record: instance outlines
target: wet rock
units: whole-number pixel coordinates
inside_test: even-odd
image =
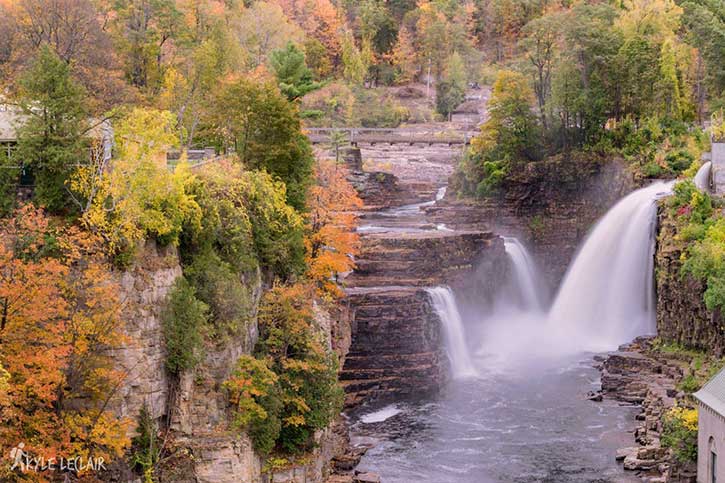
[[[371,472],[366,472],[364,473],[357,473],[353,479],[353,483],[380,483],[381,481],[380,476],[375,473]]]
[[[603,396],[601,392],[601,391],[591,391],[587,393],[586,398],[591,401],[597,402],[601,402],[603,400]]]
[[[624,447],[626,448],[621,448],[616,451],[615,458],[616,461],[623,461],[626,457],[636,456],[637,452],[639,448],[637,447]]]

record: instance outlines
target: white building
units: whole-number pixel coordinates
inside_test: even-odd
[[[698,449],[697,478],[698,483],[725,483],[725,369],[723,369],[701,389],[693,395],[698,400]]]

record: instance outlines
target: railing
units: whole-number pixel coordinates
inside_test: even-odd
[[[356,146],[360,144],[407,144],[411,145],[418,144],[426,144],[469,145],[471,139],[476,133],[472,131],[427,132],[419,130],[392,128],[310,128],[306,129],[308,137],[312,144],[326,144],[333,143],[335,135],[342,134],[344,142]]]

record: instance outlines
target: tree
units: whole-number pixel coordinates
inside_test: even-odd
[[[355,44],[355,40],[351,32],[347,31],[343,36],[342,43],[342,53],[343,75],[346,80],[354,84],[361,84],[364,82],[368,67],[365,62],[362,54]]]
[[[102,25],[103,17],[92,0],[20,0],[9,3],[4,12],[0,12],[0,16],[7,15],[0,23],[0,39],[6,38],[7,73],[6,84],[12,86],[16,80],[13,74],[25,71],[44,48],[48,48],[55,52],[70,68],[73,78],[82,85],[89,94],[89,106],[94,113],[103,112],[127,97],[128,91],[122,79],[122,73],[109,36]]]
[[[25,441],[27,453],[47,458],[74,455],[88,459],[90,455],[110,461],[121,456],[129,442],[126,436],[128,421],[117,419],[108,408],[125,375],[115,369],[111,354],[128,342],[121,332],[119,286],[112,280],[110,270],[99,251],[97,240],[74,227],[56,228],[42,212],[28,204],[3,224],[0,237],[0,364],[4,369],[4,402],[0,407],[0,450],[6,452],[19,441]],[[4,466],[0,473],[4,482],[13,477]]]
[[[86,111],[84,105],[85,90],[72,80],[69,66],[49,47],[42,47],[31,67],[22,77],[19,102],[27,119],[18,130],[18,156],[32,171],[35,178],[35,199],[54,213],[73,212],[75,208],[70,199],[70,193],[66,184],[76,166],[87,161],[87,147],[83,137],[87,130]]]
[[[289,42],[301,43],[305,37],[304,33],[297,24],[291,22],[285,12],[290,12],[271,2],[256,2],[250,7],[245,9],[239,21],[239,28],[238,33],[241,44],[250,55],[249,66],[254,67],[264,64],[269,54],[274,51],[285,48]]]
[[[436,84],[436,108],[439,113],[449,119],[456,108],[465,100],[466,84],[466,79],[465,68],[462,59],[458,53],[454,53],[449,59],[445,77]]]
[[[464,177],[461,188],[465,191],[483,196],[493,195],[503,182],[512,167],[519,163],[535,160],[538,155],[536,151],[539,146],[539,129],[536,118],[531,109],[533,94],[525,76],[516,72],[503,70],[499,72],[489,102],[489,119],[482,125],[480,134],[472,139],[471,148],[462,162],[461,170]]]
[[[391,62],[395,70],[395,82],[399,84],[405,84],[413,81],[418,71],[417,54],[413,42],[413,38],[409,29],[404,24],[398,32],[397,40],[391,55]]]
[[[346,168],[330,161],[319,161],[316,166],[315,173],[316,184],[310,189],[308,200],[308,235],[306,239],[307,251],[308,276],[315,281],[322,292],[334,295],[342,295],[336,283],[338,274],[351,271],[354,267],[354,257],[359,249],[359,236],[355,231],[356,220],[355,211],[362,207],[362,202],[353,186],[347,180],[348,173]]]
[[[244,79],[228,82],[220,91],[215,100],[214,114],[210,121],[222,145],[233,150],[248,169],[265,170],[286,184],[288,202],[299,211],[303,210],[307,190],[311,181],[313,158],[309,142],[302,132],[298,113],[296,107],[288,102],[279,92],[276,86],[267,81],[255,82]]]
[[[556,13],[533,20],[526,25],[522,31],[525,36],[520,42],[527,52],[528,57],[535,70],[533,74],[534,80],[534,89],[544,130],[548,128],[547,117],[547,102],[550,96],[552,71],[557,53],[556,49],[561,33],[561,27],[564,19],[562,14]]]
[[[192,180],[187,164],[182,162],[170,172],[166,158],[167,151],[179,141],[175,128],[175,117],[170,112],[150,109],[135,108],[115,125],[116,147],[113,169],[107,169],[98,175],[97,166],[82,166],[74,175],[71,186],[84,208],[82,219],[86,227],[104,239],[108,253],[121,264],[129,262],[134,253],[137,242],[151,236],[162,244],[177,244],[184,224],[198,224],[200,213],[198,205],[186,191]]]
[[[284,49],[275,51],[271,55],[270,62],[276,76],[281,91],[286,96],[288,100],[293,101],[316,89],[320,88],[322,84],[313,81],[312,71],[306,65],[304,53],[297,48],[291,41]]]

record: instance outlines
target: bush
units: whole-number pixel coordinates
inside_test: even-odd
[[[268,368],[266,362],[247,355],[240,357],[231,378],[224,382],[223,387],[227,392],[235,413],[233,425],[237,428],[248,432],[253,443],[255,450],[261,454],[266,455],[273,450],[280,433],[281,423],[279,416],[282,408],[277,382],[279,377]]]
[[[222,336],[228,334],[238,334],[243,327],[248,323],[252,310],[252,296],[249,292],[249,288],[243,283],[239,273],[234,271],[230,264],[220,259],[214,251],[209,250],[193,258],[195,259],[184,271],[185,275],[189,282],[195,289],[196,296],[209,307],[209,320],[214,328],[213,336]]]
[[[285,279],[303,272],[305,268],[304,225],[302,216],[286,203],[285,185],[263,171],[246,171],[237,162],[226,161],[207,166],[199,172],[197,180],[192,189],[202,213],[200,226],[187,225],[183,238],[182,252],[185,257],[184,263],[189,266],[195,256],[212,250],[238,274],[254,270],[259,266],[280,278]]]
[[[341,411],[343,394],[337,383],[337,361],[323,341],[315,324],[313,308],[314,287],[299,284],[291,286],[277,286],[265,294],[259,308],[259,339],[255,352],[257,359],[247,356],[240,358],[234,374],[223,386],[229,391],[230,401],[235,408],[235,425],[249,433],[257,450],[265,454],[275,448],[287,453],[296,454],[312,449],[314,432],[327,426]]]
[[[665,414],[663,422],[662,442],[662,446],[673,450],[675,458],[682,463],[693,462],[697,462],[697,440],[698,422],[696,409],[688,409],[676,406],[671,409]]]
[[[410,115],[408,109],[403,106],[387,91],[380,89],[368,89],[358,88],[354,90],[355,102],[355,111],[356,115],[353,121],[358,125],[369,128],[394,128],[400,126],[400,124],[408,120]]]
[[[168,304],[162,315],[162,322],[163,332],[166,348],[166,367],[173,374],[179,374],[194,367],[199,362],[203,339],[203,330],[208,318],[209,308],[205,303],[197,299],[195,290],[184,277],[180,277],[176,281],[168,296]]]
[[[140,410],[137,429],[136,428],[137,436],[132,439],[132,448],[131,465],[136,470],[140,470],[144,479],[144,483],[154,483],[154,472],[161,453],[161,447],[158,438],[158,429],[156,424],[150,414],[145,403]]]

